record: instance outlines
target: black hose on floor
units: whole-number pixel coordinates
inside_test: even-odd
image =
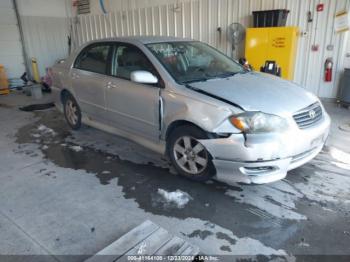
[[[30,112],[33,111],[45,110],[51,108],[55,106],[55,104],[53,103],[48,103],[44,104],[35,104],[22,107],[18,108],[22,111]]]

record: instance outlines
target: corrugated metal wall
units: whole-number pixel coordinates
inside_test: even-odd
[[[350,0],[322,0],[326,7],[323,12],[316,12],[316,7],[320,0],[187,0],[179,1],[169,0],[160,2],[135,0],[131,1],[121,0],[116,1],[110,0],[106,2],[109,13],[105,15],[98,12],[97,0],[91,0],[92,10],[95,14],[79,16],[74,23],[74,44],[78,46],[90,40],[108,37],[136,35],[167,35],[193,38],[206,42],[231,55],[230,44],[227,40],[226,35],[227,26],[233,22],[239,22],[248,27],[252,25],[251,11],[273,9],[289,9],[291,13],[286,24],[298,26],[302,32],[299,42],[295,76],[294,80],[316,94],[322,97],[332,98],[336,97],[339,76],[343,68],[348,33],[336,34],[334,30],[334,18],[337,11],[349,10]],[[328,56],[335,60],[335,81],[331,83],[323,83],[324,62]],[[244,54],[244,42],[233,57],[238,58]],[[307,23],[307,11],[313,11],[313,23]],[[311,46],[318,43],[319,47],[319,52],[311,52]],[[333,51],[327,51],[327,45],[334,45]],[[218,32],[217,27],[222,28],[222,33]]]
[[[25,70],[20,34],[18,26],[15,12],[14,7],[11,0],[1,0],[0,3],[0,63],[4,66],[7,73],[8,78],[18,78],[22,75]]]
[[[28,61],[32,57],[36,57],[41,77],[45,75],[45,68],[52,66],[56,60],[67,57],[68,53],[68,42],[67,37],[69,34],[69,17],[71,14],[71,0],[17,0],[24,40]]]
[[[28,60],[32,57],[36,58],[41,76],[45,76],[45,68],[53,65],[56,60],[67,57],[68,53],[68,42],[67,37],[69,34],[67,26],[67,18],[57,17],[31,16],[21,16],[21,19],[26,49],[28,56]]]

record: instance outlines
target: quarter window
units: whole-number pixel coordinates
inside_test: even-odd
[[[83,70],[94,72],[102,74],[106,74],[107,70],[108,56],[110,48],[110,45],[95,45],[93,46],[88,48],[82,51],[77,60],[75,63],[75,68],[77,68]]]

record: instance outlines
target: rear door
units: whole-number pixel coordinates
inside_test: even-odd
[[[106,113],[106,88],[108,80],[107,75],[110,69],[110,57],[112,50],[112,43],[95,43],[84,48],[77,58],[71,71],[72,83],[76,98],[84,114],[89,117],[98,122],[105,123],[107,122]]]
[[[135,83],[130,80],[130,73],[137,70],[144,70],[152,73],[160,79],[152,64],[143,52],[137,47],[130,44],[122,43],[116,43],[114,49],[111,65],[111,75],[108,82],[106,93],[106,104],[108,113],[108,117],[111,125],[129,132],[155,141],[159,139],[159,95],[160,89],[159,84],[154,85]]]

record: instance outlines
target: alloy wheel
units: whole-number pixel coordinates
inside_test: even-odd
[[[176,140],[173,148],[173,152],[175,160],[178,166],[186,172],[195,175],[200,174],[204,170],[205,170],[208,164],[208,154],[205,148],[199,141],[192,137],[187,136],[183,136]]]
[[[66,104],[65,111],[66,109],[66,115],[68,120],[72,125],[76,125],[78,120],[78,115],[77,113],[78,109],[74,102],[70,100],[68,100]]]

